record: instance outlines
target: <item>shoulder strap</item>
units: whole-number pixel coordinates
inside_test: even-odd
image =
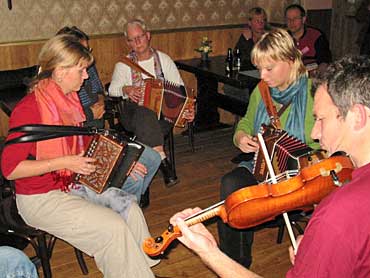
[[[143,68],[138,64],[133,61],[129,58],[125,56],[122,58],[122,62],[128,66],[133,69],[150,77],[151,78],[155,79],[155,77],[150,73]]]
[[[262,80],[258,83],[258,87],[262,98],[266,107],[267,112],[271,120],[271,124],[276,128],[281,130],[281,123],[275,105],[273,104],[269,89],[267,83]]]
[[[5,145],[10,145],[10,144],[31,142],[40,141],[61,137],[67,136],[80,135],[86,135],[101,134],[105,132],[105,130],[92,127],[86,127],[66,126],[50,125],[34,124],[29,125],[25,125],[13,128],[9,130],[9,134],[16,132],[21,132],[25,134],[9,140],[5,142]]]

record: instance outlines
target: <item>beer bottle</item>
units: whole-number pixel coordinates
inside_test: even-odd
[[[241,67],[241,54],[239,48],[235,48],[234,63],[234,69],[237,71],[239,71]]]
[[[225,71],[228,72],[228,73],[232,71],[233,67],[233,58],[232,49],[230,48],[228,48],[227,57],[226,56],[225,67]]]

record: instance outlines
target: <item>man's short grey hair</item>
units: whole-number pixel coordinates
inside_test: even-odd
[[[346,56],[332,63],[328,67],[324,72],[320,72],[318,76],[313,81],[313,94],[320,85],[326,86],[328,92],[333,102],[338,108],[341,116],[345,117],[353,105],[360,104],[370,108],[370,56]]]
[[[128,29],[130,26],[134,26],[134,25],[138,26],[145,32],[147,32],[147,27],[144,21],[141,20],[136,18],[137,19],[133,19],[127,22],[124,27],[124,36],[127,37],[127,33]]]

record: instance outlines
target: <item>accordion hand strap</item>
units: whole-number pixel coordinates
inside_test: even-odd
[[[143,68],[138,64],[133,61],[129,58],[125,56],[122,58],[122,62],[124,63],[128,66],[133,69],[150,77],[150,78],[155,79],[155,76],[154,76]]]
[[[267,83],[262,80],[258,83],[258,87],[261,94],[261,96],[265,104],[267,112],[271,120],[271,124],[277,129],[281,129],[281,123],[275,105],[273,104],[269,89]]]

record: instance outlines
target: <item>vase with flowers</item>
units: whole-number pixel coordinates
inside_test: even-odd
[[[208,56],[212,51],[212,44],[211,46],[212,41],[207,38],[209,37],[206,36],[202,37],[201,44],[198,48],[194,49],[201,54],[201,59],[202,61],[206,61],[208,60]]]

